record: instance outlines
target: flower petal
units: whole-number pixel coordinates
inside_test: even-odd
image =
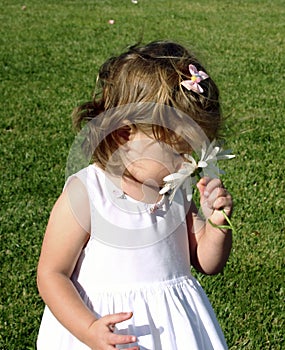
[[[184,80],[186,81],[182,81],[181,84],[182,85],[188,90],[190,91],[191,90],[198,93],[202,93],[203,91],[203,90],[198,83],[191,80]]]
[[[196,82],[194,82],[191,90],[195,91],[193,92],[202,93],[204,91],[200,85]]]
[[[201,76],[202,80],[204,80],[210,77],[203,71],[199,71],[199,75]]]
[[[231,150],[222,150],[217,156],[217,160],[227,159],[231,159],[235,157],[235,155],[231,154]]]
[[[189,162],[196,166],[197,164],[196,165],[196,161],[191,155],[187,154],[184,154],[184,157],[189,160]],[[186,161],[185,163],[187,163]]]
[[[201,160],[198,162],[198,168],[206,168],[208,165],[209,164],[205,161]]]
[[[189,90],[189,91],[193,89],[193,81],[189,80],[184,80],[186,81],[182,81],[181,84],[183,86],[188,90]]]
[[[172,202],[175,195],[178,189],[178,187],[175,188],[175,190],[174,188],[172,192],[169,196],[169,202],[171,203]]]
[[[183,175],[179,173],[173,173],[169,175],[168,175],[162,179],[164,180],[162,181],[167,182],[172,181],[172,182],[183,177]]]
[[[159,194],[164,194],[171,190],[171,186],[169,184],[165,184],[163,188],[159,191]]]
[[[191,181],[185,181],[185,187],[186,193],[186,197],[188,201],[191,201],[193,193],[193,189]]]
[[[195,65],[191,64],[189,66],[189,71],[192,76],[194,75],[198,75],[199,73]]]
[[[201,160],[206,159],[203,157],[205,157],[207,150],[207,146],[205,140],[202,145],[201,154]]]
[[[205,152],[205,154],[203,160],[205,160],[209,159],[213,151],[213,150],[216,146],[215,147],[216,142],[215,138],[206,149]]]

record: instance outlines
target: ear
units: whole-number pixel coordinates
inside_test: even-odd
[[[120,144],[124,144],[125,142],[129,141],[130,135],[132,131],[131,127],[128,125],[126,125],[116,130],[117,138],[118,136],[118,141]]]

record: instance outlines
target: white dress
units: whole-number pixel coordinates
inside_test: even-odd
[[[86,186],[91,204],[91,237],[80,257],[72,277],[73,281],[83,300],[97,317],[115,313],[133,311],[133,318],[116,325],[115,333],[136,335],[141,350],[193,350],[228,349],[224,337],[208,299],[200,285],[190,272],[190,264],[188,242],[182,193],[177,191],[173,202],[169,204],[166,196],[156,207],[144,203],[138,202],[125,195],[107,179],[104,172],[93,164],[75,174]],[[37,350],[85,350],[90,349],[77,339],[57,321],[46,306],[43,316],[37,343]],[[118,345],[117,348],[127,348],[129,345]]]

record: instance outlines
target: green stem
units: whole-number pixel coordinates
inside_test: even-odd
[[[227,214],[226,214],[224,210],[221,210],[221,211],[224,216],[226,221],[227,221],[228,225],[218,225],[214,224],[209,218],[208,220],[212,227],[221,229],[225,229],[230,230],[235,234],[236,234],[236,231],[230,219]]]

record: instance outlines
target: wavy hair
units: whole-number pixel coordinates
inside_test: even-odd
[[[84,122],[95,120],[100,114],[118,107],[130,104],[147,103],[152,103],[162,106],[173,107],[188,116],[200,126],[210,140],[217,138],[222,122],[221,110],[219,100],[219,91],[215,83],[210,77],[200,83],[203,90],[202,94],[187,90],[180,84],[184,80],[191,79],[188,66],[193,63],[198,70],[207,71],[191,52],[179,44],[168,41],[156,41],[145,45],[136,45],[131,47],[125,52],[118,56],[109,58],[100,68],[97,83],[101,92],[94,95],[93,99],[79,106],[74,112],[74,124],[77,128],[81,128]],[[92,152],[93,160],[104,169],[110,157],[119,146],[117,129],[109,134],[95,147],[90,140]],[[172,144],[173,134],[167,127],[153,126],[152,131],[155,138]],[[144,123],[131,126],[148,132],[149,126]],[[108,120],[104,120],[104,128],[108,128]]]

